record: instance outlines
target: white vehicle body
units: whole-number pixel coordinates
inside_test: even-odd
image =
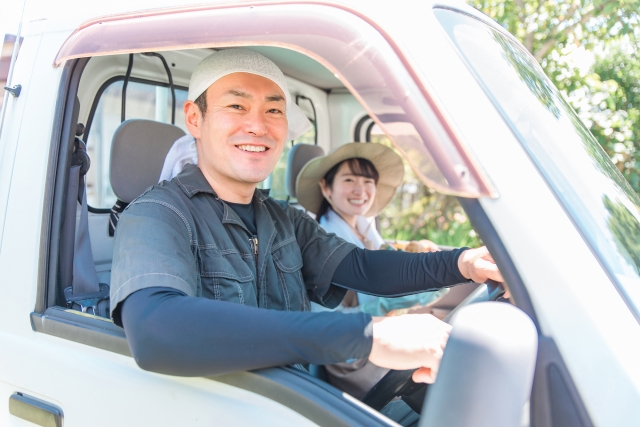
[[[380,2],[354,1],[346,5],[316,2],[215,3],[190,8],[168,1],[135,0],[126,2],[49,2],[46,9],[30,12],[32,19],[23,24],[23,41],[11,83],[22,85],[22,94],[8,103],[0,141],[0,397],[0,426],[33,425],[9,413],[6,403],[17,391],[63,409],[65,426],[150,425],[367,425],[352,416],[353,410],[382,424],[391,423],[348,396],[324,392],[321,385],[247,373],[211,378],[179,378],[142,371],[129,355],[124,338],[109,321],[52,308],[44,291],[50,278],[49,252],[57,159],[72,62],[81,57],[95,57],[85,68],[78,93],[80,104],[79,121],[85,121],[98,88],[111,77],[122,74],[124,55],[157,47],[96,48],[96,55],[72,51],[75,42],[100,25],[116,27],[126,21],[115,17],[100,24],[86,22],[100,17],[177,6],[149,20],[178,15],[186,22],[193,17],[269,16],[276,21],[287,16],[325,15],[370,37],[361,47],[376,48],[384,55],[408,89],[404,95],[429,114],[426,119],[452,126],[470,161],[482,174],[477,182],[490,184],[463,204],[475,225],[483,218],[491,239],[483,238],[492,251],[502,248],[503,255],[495,257],[502,269],[508,264],[524,288],[518,288],[513,275],[506,275],[517,305],[529,314],[534,313],[544,352],[539,354],[539,364],[547,357],[565,367],[561,371],[581,425],[614,426],[640,425],[640,323],[627,302],[548,182],[446,36],[430,2]],[[355,123],[368,113],[373,116],[383,108],[364,98],[360,87],[319,54],[306,48],[298,49],[331,70],[347,89],[327,91],[287,74],[291,89],[313,99],[319,124],[318,143],[326,150],[353,139]],[[186,49],[197,49],[191,59],[194,67],[205,48],[238,45],[237,40],[212,39],[199,46],[159,46],[158,51],[179,51],[187,59]],[[459,3],[446,3],[447,9],[460,10],[488,23],[488,19]],[[533,426],[556,426],[548,409],[545,418],[534,418]],[[578,156],[574,164],[567,164],[566,174],[574,174],[587,159]],[[262,33],[244,44],[283,47],[285,42],[258,43]],[[94,257],[109,259],[111,247],[94,248]],[[176,85],[187,86],[189,74],[174,74]],[[148,72],[147,79],[164,81],[164,71]],[[100,228],[107,222],[97,217],[91,220]],[[533,393],[551,399],[544,388]],[[131,34],[129,38],[146,40],[144,34]],[[425,92],[433,97],[431,106],[424,100]],[[135,29],[136,17],[126,24]],[[546,364],[535,375],[545,375]]]

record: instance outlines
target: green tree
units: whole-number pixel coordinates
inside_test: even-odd
[[[575,102],[575,108],[590,127],[591,131],[636,192],[640,192],[640,62],[638,58],[638,45],[625,40],[610,43],[606,52],[597,58],[580,102]]]
[[[537,61],[545,66],[554,60],[553,52],[558,52],[569,43],[587,44],[591,48],[602,41],[632,33],[638,24],[638,13],[640,3],[636,0],[573,0],[569,1],[551,0],[517,0],[513,1],[495,0],[470,0],[470,4],[499,23],[518,38]]]
[[[469,3],[492,18],[516,36],[541,65],[547,75],[563,93],[636,192],[640,192],[640,67],[638,40],[640,36],[640,0],[573,0],[566,2],[555,0],[521,0],[511,1],[485,0],[471,0]],[[579,47],[598,52],[590,69],[586,71],[570,60],[571,56]]]
[[[640,66],[637,40],[640,40],[640,0],[468,0],[470,4],[496,21],[519,39],[551,80],[561,91],[632,186],[636,192],[640,192]],[[404,186],[380,217],[381,230],[384,238],[404,240],[428,239],[442,245],[461,246],[475,246],[481,243],[454,197],[441,195],[424,186],[407,166]],[[580,48],[599,52],[591,69],[585,70],[569,59]],[[521,57],[512,52],[509,59],[520,72],[526,74],[529,69]],[[388,143],[385,137],[373,135],[374,142]],[[542,96],[549,91],[532,87],[533,92]],[[523,75],[524,81],[540,81]],[[540,99],[552,108],[553,103]]]
[[[614,201],[605,195],[603,198],[604,205],[609,212],[610,216],[607,222],[617,247],[620,252],[636,270],[640,275],[640,242],[637,237],[640,236],[640,224],[637,217],[638,213],[635,216],[625,205],[620,202]]]
[[[481,241],[473,229],[465,213],[455,197],[438,193],[422,183],[405,161],[405,175],[403,185],[389,205],[379,216],[381,233],[383,238],[391,240],[430,240],[440,245],[457,247],[466,246],[475,247],[481,245]],[[373,134],[371,138],[373,143],[379,143],[394,148],[386,135]]]

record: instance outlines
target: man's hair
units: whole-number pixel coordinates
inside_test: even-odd
[[[206,96],[207,90],[197,97],[194,102],[196,104],[200,111],[203,117],[205,116],[207,109],[207,105]]]

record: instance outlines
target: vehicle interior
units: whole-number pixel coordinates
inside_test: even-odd
[[[108,300],[114,239],[118,216],[129,203],[158,181],[165,157],[173,142],[186,133],[182,109],[192,69],[207,55],[225,45],[208,48],[199,47],[150,51],[130,49],[138,53],[97,52],[93,54],[58,53],[64,59],[64,88],[58,108],[61,117],[58,142],[52,145],[50,223],[49,238],[45,243],[49,264],[32,318],[34,330],[128,356],[131,356],[123,331],[110,322]],[[439,122],[437,117],[385,96],[393,87],[391,77],[386,81],[358,74],[348,75],[349,68],[332,69],[315,57],[272,43],[242,44],[273,60],[285,74],[291,95],[313,124],[313,128],[295,141],[289,141],[273,173],[261,186],[271,190],[271,196],[296,206],[294,179],[306,160],[349,142],[393,144],[408,162],[406,170],[413,170],[418,179],[438,191],[471,197],[457,199],[477,230],[498,261],[519,307],[535,321],[535,314],[513,263],[478,203],[472,196],[493,194],[472,169],[461,171],[447,166],[446,158],[461,155],[440,150],[437,162],[428,146],[440,140],[422,141],[415,135],[432,132]],[[422,410],[427,389],[411,383],[411,371],[393,371],[377,385],[364,404],[323,381],[323,368],[310,366],[311,375],[288,367],[214,377],[219,381],[261,394],[301,413],[320,425],[390,425],[377,411],[399,396],[419,414]],[[425,310],[443,318],[462,305],[499,299],[501,292],[496,284],[457,286]],[[479,407],[490,381],[466,379],[470,397],[477,400],[468,407]],[[557,350],[551,342],[539,364],[558,360]],[[545,370],[532,396],[547,396]],[[516,410],[524,425],[530,425],[528,406]],[[400,188],[398,198],[410,197],[414,183]],[[430,410],[435,425],[446,416],[435,410]],[[491,362],[477,371],[491,376]],[[452,381],[446,390],[460,390],[460,383]],[[575,400],[576,391],[569,386],[566,397]],[[427,425],[423,419],[405,425]],[[545,414],[551,411],[548,403],[542,403]],[[83,45],[70,43],[71,50]],[[473,383],[481,387],[473,393]],[[384,231],[384,221],[377,224]]]
[[[187,132],[182,107],[186,99],[190,72],[199,61],[211,53],[209,48],[148,54],[122,55],[92,58],[87,64],[80,81],[78,96],[80,103],[78,122],[84,126],[83,134],[77,136],[85,143],[90,165],[86,173],[86,191],[89,233],[93,258],[99,282],[109,285],[113,247],[114,222],[110,212],[120,210],[150,186],[156,184],[167,152],[175,141]],[[372,135],[378,141],[389,144],[388,140],[358,101],[330,71],[312,59],[294,51],[273,47],[251,47],[274,61],[285,72],[291,94],[313,124],[313,128],[296,140],[288,141],[274,172],[260,187],[270,189],[271,197],[288,201],[291,205],[303,209],[295,201],[295,180],[301,168],[309,160],[347,142],[371,143]],[[440,301],[435,302],[433,307],[441,318],[473,291],[473,286],[465,285],[453,289]],[[300,150],[291,150],[295,146]]]
[[[54,309],[65,310],[67,316],[81,315],[109,322],[108,296],[117,216],[133,200],[158,181],[165,157],[174,142],[186,133],[182,107],[186,99],[191,70],[205,57],[213,52],[210,48],[94,57],[86,63],[79,82],[76,130],[66,204],[68,209],[61,230],[59,267],[60,274],[50,300]],[[331,72],[316,61],[298,52],[276,47],[256,46],[251,48],[273,60],[285,73],[291,94],[313,124],[313,128],[296,140],[287,142],[284,152],[273,173],[260,187],[270,189],[272,197],[285,200],[299,209],[295,196],[295,179],[302,166],[309,160],[347,142],[374,143],[390,143],[359,102]],[[474,284],[466,284],[453,289],[424,309],[443,318],[478,287]],[[78,270],[95,268],[100,287],[94,299],[86,297],[91,290],[79,292]],[[73,197],[81,189],[84,180],[86,203]],[[317,378],[324,378],[322,367],[312,367],[311,371]],[[79,235],[87,235],[91,246],[78,244]],[[81,178],[74,183],[72,177],[79,166]],[[421,407],[424,393],[420,393],[415,408]],[[380,410],[384,403],[370,404]]]

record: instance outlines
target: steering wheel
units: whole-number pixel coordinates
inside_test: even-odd
[[[362,401],[370,407],[379,411],[393,399],[399,396],[417,413],[421,412],[422,407],[428,384],[424,383],[415,383],[412,379],[412,375],[415,369],[408,370],[391,370],[365,395]],[[481,284],[450,313],[445,317],[444,321],[448,322],[453,315],[461,308],[473,303],[489,301],[494,301],[503,295],[504,291],[497,282],[489,280],[485,284]]]

